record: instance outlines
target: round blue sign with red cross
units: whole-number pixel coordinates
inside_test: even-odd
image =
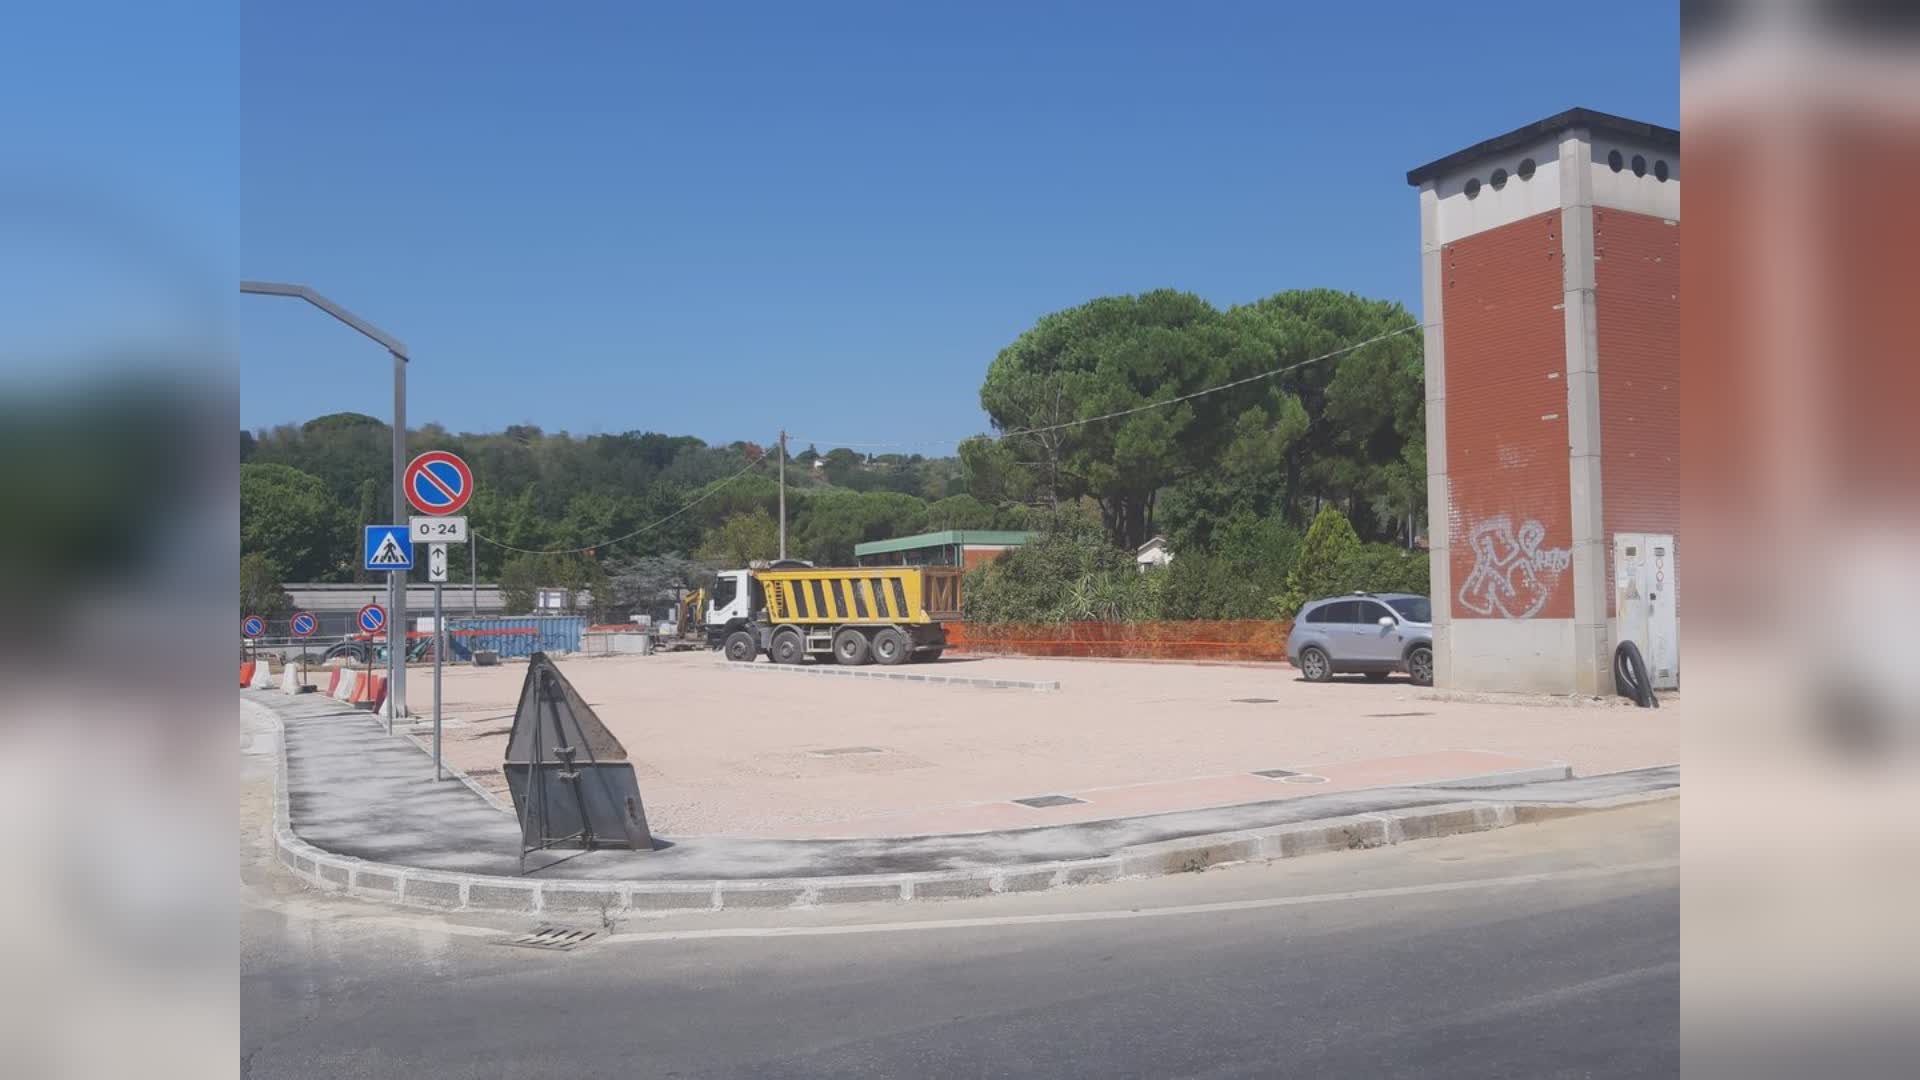
[[[261,636],[264,631],[264,621],[259,615],[248,615],[243,618],[241,627],[244,637],[253,638]]]
[[[294,614],[290,621],[290,630],[293,636],[304,638],[313,634],[317,628],[317,619],[313,614],[302,611]]]
[[[360,629],[364,632],[370,634],[377,633],[384,629],[387,619],[386,610],[377,603],[369,603],[360,609],[357,616],[357,622]]]
[[[461,458],[447,451],[429,451],[414,458],[403,473],[403,485],[406,496],[411,505],[423,514],[446,515],[458,513],[472,496],[474,485],[471,471]]]

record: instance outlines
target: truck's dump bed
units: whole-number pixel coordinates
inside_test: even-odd
[[[955,567],[887,567],[782,569],[757,571],[755,577],[763,585],[769,618],[775,623],[928,623],[958,620],[961,614],[961,571]]]

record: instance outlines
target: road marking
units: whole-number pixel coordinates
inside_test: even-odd
[[[1209,914],[1444,893],[1564,881],[1573,881],[1679,868],[1678,857],[1620,865],[1384,888],[1163,907],[837,925],[715,928],[672,931],[617,933],[603,939],[608,943],[649,943],[734,938],[801,937],[1062,924]]]

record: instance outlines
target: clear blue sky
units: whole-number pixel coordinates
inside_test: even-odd
[[[1224,306],[1292,287],[1329,286],[1418,306],[1417,211],[1408,168],[1575,104],[1678,126],[1678,19],[1671,3],[1528,7],[1520,18],[1426,4],[667,4],[517,2],[246,4],[242,33],[242,274],[311,283],[405,340],[413,352],[409,420],[479,431],[522,422],[575,433],[653,429],[723,441],[788,430],[823,440],[926,441],[986,429],[976,392],[988,361],[1040,315],[1096,296],[1175,286]],[[389,413],[382,353],[303,304],[253,298],[238,306],[242,425],[255,428],[340,410]]]

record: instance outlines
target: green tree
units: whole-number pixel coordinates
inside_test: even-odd
[[[736,568],[745,566],[754,560],[770,560],[778,556],[778,523],[764,510],[756,509],[729,517],[707,536],[697,553],[700,559]]]
[[[261,553],[272,563],[278,581],[329,581],[347,579],[351,545],[344,533],[341,510],[321,480],[284,464],[249,463],[240,467],[240,517],[242,554]]]
[[[1072,507],[1048,516],[1035,539],[970,572],[965,583],[964,598],[967,620],[985,623],[1050,623],[1080,620],[1123,621],[1158,617],[1164,575],[1139,573],[1131,554],[1107,543],[1102,525],[1089,514]]]
[[[995,527],[999,516],[994,508],[967,494],[952,495],[927,506],[927,528],[931,530],[976,529],[991,529]]]
[[[290,597],[284,589],[272,561],[259,551],[241,556],[239,571],[240,614],[244,615],[253,614],[270,619],[289,612],[292,606]]]
[[[1362,545],[1347,517],[1336,508],[1329,505],[1319,513],[1308,530],[1286,579],[1284,590],[1273,600],[1277,617],[1290,618],[1308,601],[1352,589],[1351,577]]]

